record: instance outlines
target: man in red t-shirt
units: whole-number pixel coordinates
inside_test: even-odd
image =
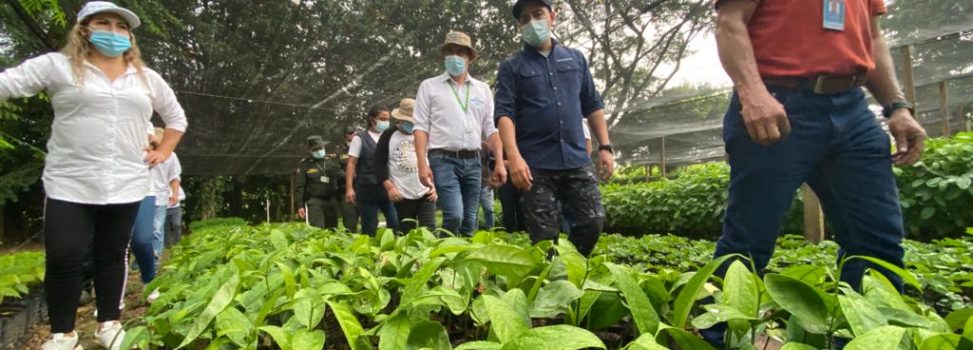
[[[806,181],[819,197],[834,232],[834,238],[841,246],[840,257],[859,255],[872,256],[902,267],[904,229],[892,165],[906,166],[917,162],[923,150],[925,132],[912,116],[912,106],[905,102],[895,77],[889,49],[879,30],[879,16],[886,12],[883,0],[715,0],[718,15],[716,37],[722,64],[734,83],[735,93],[724,120],[724,138],[731,168],[729,198],[722,236],[717,245],[716,256],[738,253],[753,257],[756,268],[762,271],[772,254],[780,225],[799,186]],[[893,155],[888,135],[869,108],[862,86],[866,87],[881,105],[896,147]],[[859,258],[845,263],[841,278],[856,289],[860,287],[865,264]],[[901,288],[901,280],[892,274],[885,274]]]

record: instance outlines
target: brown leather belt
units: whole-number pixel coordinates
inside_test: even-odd
[[[432,149],[427,153],[431,154],[436,154],[443,155],[455,158],[463,159],[480,158],[479,150],[467,150],[453,151],[442,149]]]
[[[864,86],[867,81],[867,76],[863,73],[859,74],[840,76],[828,75],[824,75],[812,77],[794,77],[766,78],[762,79],[767,86],[780,87],[805,91],[813,91],[814,93],[823,95],[847,92],[860,87]]]

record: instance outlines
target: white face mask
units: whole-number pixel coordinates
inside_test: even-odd
[[[547,19],[536,19],[526,24],[521,27],[522,35],[524,42],[533,47],[539,47],[549,40],[551,35]]]

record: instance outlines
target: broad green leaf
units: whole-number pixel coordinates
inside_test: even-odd
[[[473,251],[467,256],[467,260],[481,263],[491,272],[495,274],[517,280],[521,278],[529,273],[540,265],[540,259],[531,253],[531,248],[522,248],[513,246],[499,245],[490,245]]]
[[[973,308],[967,308],[958,310],[949,313],[945,319],[949,326],[953,330],[958,330],[962,329],[969,319],[973,318]],[[966,327],[968,331],[969,327]]]
[[[716,304],[709,305],[705,305],[702,307],[708,311],[692,321],[692,325],[698,329],[707,329],[712,327],[716,324],[722,322],[726,322],[734,320],[752,321],[757,319],[753,316],[750,316],[743,313],[730,305]]]
[[[668,350],[668,348],[658,344],[656,341],[654,334],[643,334],[635,340],[627,345],[624,349],[627,350]]]
[[[812,285],[816,285],[822,281],[827,274],[827,272],[823,267],[812,265],[795,265],[785,269],[779,274],[797,279],[807,284]]]
[[[685,327],[687,320],[698,295],[709,278],[723,263],[732,258],[739,258],[739,255],[727,255],[716,259],[705,265],[703,268],[696,272],[687,284],[683,286],[676,299],[674,307],[672,323],[674,327],[681,328]]]
[[[181,348],[192,343],[203,332],[208,329],[210,324],[216,316],[224,310],[232,301],[236,293],[236,290],[239,283],[239,273],[235,272],[216,292],[202,313],[195,321],[184,339],[178,348]]]
[[[505,343],[501,350],[543,349],[546,350],[573,350],[594,348],[601,349],[607,348],[598,337],[589,331],[581,328],[567,325],[557,325],[530,329],[509,342]]]
[[[792,342],[790,342],[785,344],[779,349],[782,350],[819,350],[818,348],[808,345],[800,343]]]
[[[456,347],[455,350],[500,350],[503,344],[493,342],[483,341],[474,341],[470,342],[464,343]]]
[[[216,330],[218,335],[225,336],[241,348],[248,347],[248,338],[253,330],[254,324],[250,319],[235,307],[229,307],[216,316]]]
[[[723,303],[731,306],[740,312],[751,317],[756,317],[759,308],[758,301],[758,286],[756,277],[741,261],[737,260],[730,265],[723,282]]]
[[[441,257],[426,261],[418,272],[409,279],[402,293],[401,301],[401,305],[407,305],[422,292],[422,290],[426,287],[429,280],[435,273],[438,268],[445,260],[445,259]]]
[[[972,317],[967,320],[967,321],[964,327],[963,334],[964,337],[973,340],[973,317]]]
[[[569,311],[573,303],[585,294],[570,281],[562,280],[550,282],[540,289],[538,294],[531,306],[530,315],[533,318],[554,318]]]
[[[573,253],[562,254],[558,256],[565,266],[567,272],[568,280],[572,282],[576,286],[580,288],[581,287],[587,273],[587,263],[584,257],[575,252]]]
[[[860,259],[868,261],[890,271],[902,278],[903,282],[914,287],[918,290],[922,290],[922,287],[920,283],[912,273],[900,267],[877,258],[866,256],[853,256],[845,260]]]
[[[315,290],[307,289],[302,289],[293,296],[297,299],[292,308],[296,321],[308,330],[316,328],[323,318],[325,311],[325,297],[318,294]]]
[[[151,339],[151,335],[146,326],[141,326],[129,329],[128,329],[120,347],[122,349],[149,349],[149,342]]]
[[[360,350],[371,349],[369,342],[363,337],[364,331],[358,320],[347,305],[335,302],[329,301],[327,303],[331,308],[345,336],[349,345],[352,350]]]
[[[895,326],[881,326],[853,339],[846,345],[845,350],[898,350],[906,331],[906,329]]]
[[[283,262],[276,262],[276,266],[280,269],[281,276],[283,277],[284,285],[287,296],[293,298],[296,292],[296,281],[294,273],[292,269],[288,265]]]
[[[292,342],[292,335],[286,331],[282,328],[277,326],[264,326],[257,328],[261,331],[269,334],[276,344],[283,350],[289,350],[293,349]]]
[[[408,336],[407,349],[452,349],[450,344],[448,335],[445,329],[441,324],[432,321],[426,320],[413,325]]]
[[[688,332],[682,329],[670,327],[664,327],[660,332],[661,339],[665,339],[665,337],[661,335],[664,334],[671,338],[681,349],[703,350],[715,350],[712,346],[700,337],[694,334]]]
[[[778,305],[803,321],[805,326],[809,327],[808,331],[816,333],[825,333],[829,327],[828,308],[821,296],[813,287],[793,278],[777,274],[767,274],[764,282],[768,293]]]
[[[270,236],[270,240],[275,249],[279,251],[287,248],[289,244],[285,234],[279,230],[275,229],[271,231]]]
[[[531,327],[528,313],[526,297],[520,289],[513,289],[506,294],[502,299],[491,295],[484,295],[482,296],[487,313],[490,319],[491,329],[497,336],[502,344],[506,344]]]
[[[379,339],[379,350],[399,350],[407,347],[410,330],[410,324],[408,319],[403,312],[386,320],[384,324],[381,327]]]
[[[615,280],[617,287],[621,290],[630,311],[634,320],[639,334],[655,334],[658,329],[659,322],[659,317],[644,291],[639,286],[636,280],[631,275],[629,270],[615,264],[607,263],[604,265],[609,268]]]
[[[294,349],[320,349],[324,348],[326,337],[325,332],[321,330],[315,330],[311,331],[300,329],[295,332],[292,339],[292,345]]]
[[[856,336],[862,336],[872,330],[882,326],[888,325],[888,321],[879,310],[863,297],[857,293],[851,290],[844,290],[845,295],[838,295],[839,304],[852,330]]]
[[[924,341],[919,348],[921,350],[964,350],[970,348],[961,348],[961,343],[964,343],[962,336],[955,334],[940,334],[928,338]],[[968,340],[967,343],[973,346],[973,341]]]
[[[906,303],[901,295],[882,274],[876,272],[871,274],[864,276],[862,283],[864,293],[866,298],[874,305],[881,308],[882,307],[892,308],[908,312],[912,312],[911,307]]]

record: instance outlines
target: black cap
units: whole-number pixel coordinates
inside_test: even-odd
[[[518,0],[515,4],[512,11],[514,18],[519,19],[521,13],[524,7],[528,4],[532,2],[539,2],[543,4],[549,8],[549,9],[553,9],[553,5],[551,0]]]
[[[325,143],[321,136],[316,135],[312,135],[306,139],[306,143],[309,148],[322,147],[326,144]]]

